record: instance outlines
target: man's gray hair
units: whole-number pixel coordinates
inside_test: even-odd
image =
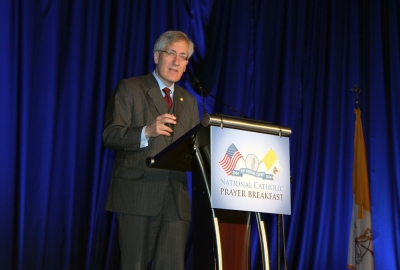
[[[168,31],[166,32],[165,32],[159,37],[155,43],[153,53],[157,51],[164,50],[170,45],[178,41],[183,41],[187,42],[189,47],[188,50],[188,57],[189,59],[192,55],[194,51],[194,44],[188,36],[184,33],[180,31]]]

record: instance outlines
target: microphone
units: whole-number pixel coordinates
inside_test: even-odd
[[[196,89],[200,90],[201,95],[202,99],[203,110],[203,114],[207,114],[207,112],[204,99],[204,90],[200,83],[199,79],[196,77],[194,77],[192,83],[192,87],[194,87]]]
[[[204,89],[203,88],[200,83],[199,79],[196,77],[194,77],[192,82],[192,86],[194,87],[202,92],[203,92]]]
[[[200,83],[199,79],[196,77],[194,77],[192,83],[191,82],[192,87],[200,91],[202,98],[203,105],[204,111],[203,109],[203,114],[206,114],[207,112],[205,108],[204,96],[204,92],[210,96],[215,100],[226,107],[230,110],[236,113],[242,117],[243,118],[249,118],[225,103],[219,100],[219,99],[208,92],[204,90]]]

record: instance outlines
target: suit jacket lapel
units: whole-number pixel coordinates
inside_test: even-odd
[[[175,83],[174,99],[173,103],[174,109],[174,113],[178,120],[180,117],[184,109],[184,99],[182,93],[183,90],[177,85]]]
[[[155,106],[150,106],[150,109],[154,117],[155,118],[162,114],[167,113],[168,109],[158,84],[152,73],[151,73],[146,76],[147,81],[146,84],[147,88],[147,92],[149,99],[150,99],[149,104],[153,104]],[[173,141],[168,139],[170,137],[162,136],[164,138],[165,142],[169,143]]]
[[[167,112],[167,107],[164,100],[159,88],[159,86],[157,82],[152,73],[151,73],[146,76],[147,81],[146,82],[147,90],[147,94],[151,101],[150,104],[153,103],[155,107],[151,106],[150,109],[154,116],[155,117],[156,117]]]

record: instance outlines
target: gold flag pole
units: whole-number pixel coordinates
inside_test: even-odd
[[[361,89],[359,88],[357,84],[355,84],[353,88],[352,87],[351,91],[355,92],[355,104],[357,110],[359,107],[358,94],[361,93]]]

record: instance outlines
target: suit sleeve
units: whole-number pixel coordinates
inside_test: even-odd
[[[135,126],[132,122],[132,114],[134,111],[134,95],[132,85],[129,85],[126,80],[121,80],[109,99],[106,109],[104,123],[104,128],[102,136],[105,147],[121,151],[141,151],[140,145],[141,133],[143,126]]]

